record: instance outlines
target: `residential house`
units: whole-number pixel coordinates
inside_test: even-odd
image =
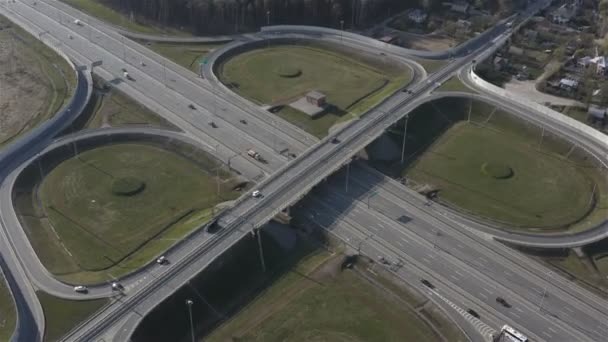
[[[562,78],[559,83],[559,88],[569,91],[575,91],[578,87],[579,83],[577,80],[570,78]]]
[[[563,25],[568,23],[575,16],[577,12],[579,7],[573,3],[569,4],[565,4],[561,6],[555,10],[550,14],[552,21],[557,24]]]
[[[443,2],[442,5],[446,7],[449,7],[451,11],[456,12],[462,14],[468,15],[471,5],[464,1],[457,1],[455,2]]]
[[[427,13],[420,9],[414,9],[408,13],[408,19],[416,23],[417,24],[421,24],[426,21],[427,17],[428,17]]]

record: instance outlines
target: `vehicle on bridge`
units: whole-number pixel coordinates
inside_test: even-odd
[[[79,285],[74,287],[74,291],[80,293],[86,293],[88,292],[88,288],[85,286]]]
[[[527,342],[529,341],[527,337],[518,331],[508,325],[504,325],[502,328],[501,333],[504,336],[512,337],[512,340],[519,342]]]

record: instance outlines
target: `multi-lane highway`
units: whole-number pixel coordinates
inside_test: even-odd
[[[122,301],[109,306],[71,335],[69,339],[86,340],[101,336],[116,340],[125,340],[141,318],[130,310],[142,313],[147,312],[179,286],[249,231],[262,225],[286,204],[294,203],[318,181],[349,161],[350,157],[402,116],[423,102],[423,98],[439,83],[470,62],[474,55],[453,62],[423,83],[410,87],[415,94],[399,93],[337,134],[341,143],[337,146],[326,140],[302,153],[315,140],[288,124],[273,122],[266,113],[229,94],[211,88],[209,84],[132,42],[122,41],[118,35],[107,28],[93,26],[91,20],[83,27],[71,24],[74,18],[83,16],[68,9],[51,6],[57,4],[40,1],[36,4],[19,4],[7,9],[13,14],[64,39],[69,48],[77,50],[91,62],[100,59],[104,62],[98,71],[105,78],[120,77],[125,64],[135,80],[135,85],[123,80],[118,86],[149,106],[158,109],[190,135],[202,140],[213,141],[210,145],[224,143],[223,137],[235,138],[234,134],[245,133],[242,141],[234,143],[227,142],[231,154],[241,153],[253,145],[271,159],[269,165],[259,165],[265,172],[278,171],[260,186],[266,197],[260,200],[245,198],[219,221],[226,227],[216,236],[202,236],[200,240],[188,240],[173,257],[174,267],[168,270],[156,269],[150,270]],[[547,339],[553,330],[540,331],[546,318],[526,312],[535,326],[532,333],[540,339]],[[445,292],[442,296],[477,298],[467,290],[475,289],[475,284],[451,282],[449,287],[461,291],[465,288],[466,295]],[[298,159],[286,164],[287,158],[277,153],[285,148],[299,155]],[[576,329],[564,336],[593,339],[592,335]],[[513,300],[530,309],[530,299],[523,296]],[[236,121],[244,117],[255,125],[245,128]],[[218,120],[218,129],[209,129],[208,120]],[[57,19],[49,18],[44,13],[55,13],[53,9],[57,9]],[[193,102],[197,107],[196,114],[186,107]],[[496,313],[499,308],[492,308],[492,315],[505,319]],[[510,318],[516,324],[524,319]],[[487,303],[480,303],[481,307],[492,307]],[[551,329],[564,333],[552,324]],[[592,312],[590,308],[585,307],[582,312]],[[387,251],[386,244],[377,247]],[[46,10],[38,10],[44,5],[49,6]]]

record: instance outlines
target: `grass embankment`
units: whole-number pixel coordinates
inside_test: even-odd
[[[411,70],[385,62],[380,58],[360,55],[328,45],[281,45],[257,49],[240,54],[224,62],[219,68],[219,76],[222,82],[230,86],[239,94],[261,105],[286,105],[298,99],[310,91],[317,90],[327,95],[327,102],[330,106],[325,112],[314,119],[304,113],[286,106],[275,114],[319,137],[327,135],[329,128],[336,123],[354,118],[370,108],[411,80]],[[285,71],[292,71],[289,75]]]
[[[608,239],[605,239],[582,247],[585,254],[581,259],[573,249],[545,250],[532,250],[520,248],[523,252],[546,263],[560,273],[570,280],[575,281],[604,297],[608,297]]]
[[[331,254],[322,248],[317,240],[303,234],[297,234],[290,228],[284,226],[285,231],[275,236],[292,235],[297,239],[293,246],[284,249],[268,234],[262,234],[267,271],[260,272],[257,245],[254,238],[247,238],[225,254],[221,264],[208,267],[206,271],[191,282],[192,286],[183,288],[146,318],[134,336],[134,341],[155,341],[178,340],[189,335],[188,311],[184,303],[188,298],[193,300],[192,308],[196,334],[207,341],[399,341],[437,341],[440,333],[450,341],[465,341],[456,327],[430,308],[422,307],[427,299],[412,292],[384,277],[381,270],[376,269],[381,275],[368,272],[366,262],[360,261],[357,270],[344,270],[340,267],[344,257],[336,247],[336,254]],[[384,281],[389,282],[394,286],[388,291]],[[167,319],[167,312],[172,312],[172,317]],[[423,322],[421,316],[430,319]],[[378,287],[377,283],[382,283],[383,287]]]
[[[110,86],[104,81],[94,75],[94,90],[92,94],[91,99],[84,112],[73,125],[73,127],[94,128],[127,126],[130,125],[143,125],[158,128],[162,128],[170,130],[179,130],[176,127],[166,120],[137,102],[121,91]],[[71,128],[66,131],[71,134]]]
[[[36,38],[12,23],[5,17],[0,15],[0,46],[4,47],[0,52],[0,117],[0,148],[53,116],[68,103],[75,89],[76,79],[74,72],[69,63]]]
[[[138,17],[132,20],[126,15],[107,6],[97,0],[59,0],[89,15],[109,24],[118,26],[131,32],[155,35],[191,36],[188,32],[178,30],[174,28],[162,27],[145,22],[140,21]]]
[[[581,231],[595,226],[603,221],[608,213],[608,197],[605,190],[608,186],[605,173],[590,157],[568,142],[489,105],[474,101],[458,99],[444,99],[420,107],[412,114],[408,127],[409,132],[406,149],[409,160],[401,174],[416,183],[418,189],[427,191],[438,190],[439,200],[457,208],[515,229],[542,232]],[[392,136],[400,142],[402,138],[398,129],[392,132]],[[395,162],[393,167],[400,169],[400,162]]]
[[[466,86],[458,77],[454,76],[447,81],[440,85],[435,91],[453,91],[464,92],[475,93],[475,92]]]
[[[222,43],[172,43],[150,42],[145,44],[148,48],[182,66],[198,74],[200,71],[200,64],[204,62],[206,56],[214,50],[222,46]]]
[[[9,341],[15,329],[16,323],[17,314],[15,304],[12,295],[4,277],[0,271],[0,341]]]
[[[160,146],[129,143],[123,143],[98,148],[80,153],[78,157],[65,160],[46,175],[37,192],[39,198],[29,199],[33,203],[42,205],[42,219],[26,215],[22,216],[30,239],[41,260],[49,271],[63,280],[72,283],[92,283],[126,274],[139,268],[192,230],[201,226],[211,217],[211,208],[220,202],[236,198],[240,194],[232,189],[238,181],[225,171],[220,172],[220,199],[216,194],[215,161],[206,155],[197,160],[191,160],[168,151]],[[126,179],[136,179],[144,185],[134,193],[114,191]]]
[[[45,320],[45,329],[43,341],[48,342],[57,341],[79,323],[90,316],[110,301],[107,299],[102,299],[78,301],[68,300],[63,299],[52,296],[42,291],[36,293],[43,309]]]
[[[442,68],[448,64],[449,63],[443,60],[434,60],[417,58],[413,58],[414,61],[418,63],[425,69],[428,74],[431,74],[437,71]]]

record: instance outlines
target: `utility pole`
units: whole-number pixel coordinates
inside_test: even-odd
[[[191,341],[194,342],[195,342],[195,338],[193,325],[192,310],[192,306],[194,302],[190,299],[187,299],[186,302],[185,302],[188,308],[190,324],[191,336]]]
[[[409,115],[408,114],[405,118],[404,125],[403,140],[402,144],[401,163],[402,164],[404,163],[405,151],[406,138],[407,128],[409,117]]]
[[[346,169],[346,173],[345,188],[345,192],[348,192],[349,179],[349,175],[350,161],[347,164]]]
[[[267,10],[266,14],[267,20],[267,26],[270,26],[270,10]],[[267,38],[267,46],[269,49],[270,45],[270,40],[271,39]]]
[[[220,169],[221,159],[219,164],[218,162],[218,165],[216,165],[216,175],[217,193],[217,201],[219,204],[220,198]],[[218,143],[215,147],[216,158],[217,157],[219,161],[219,157],[220,158],[218,153],[219,145]],[[212,208],[212,214],[214,217],[215,213],[215,204]]]
[[[540,140],[538,149],[540,150],[541,148],[544,136],[545,129],[543,128],[545,127],[541,127],[542,131],[541,132],[541,138]]]
[[[266,272],[266,267],[263,252],[261,237],[261,229],[259,228],[256,229],[252,223],[252,235],[257,235],[257,240],[259,252],[260,260],[263,272]]]
[[[539,311],[543,310],[542,309],[542,304],[543,306],[544,299],[547,295],[547,284],[546,282],[541,296],[541,301],[539,305]],[[547,274],[547,276],[551,276],[553,272],[549,271]]]

